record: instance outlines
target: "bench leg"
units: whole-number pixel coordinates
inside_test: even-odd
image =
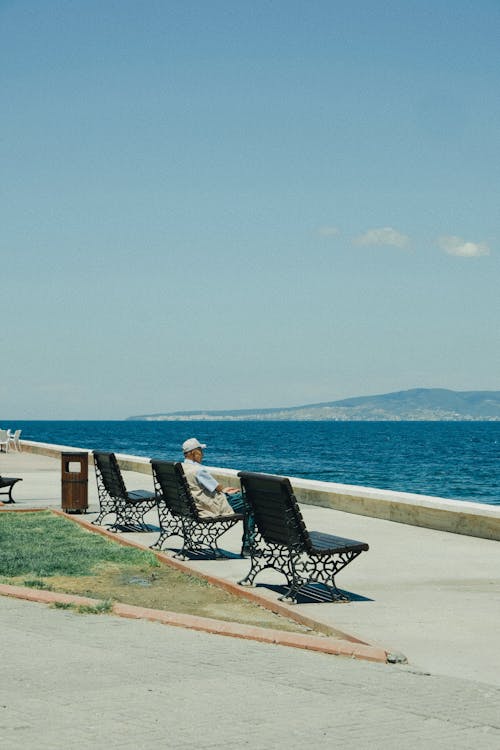
[[[0,494],[4,495],[8,495],[9,500],[5,500],[4,499],[3,504],[15,504],[15,501],[12,496],[12,491],[14,487],[15,483],[14,481],[9,487],[8,494],[7,492],[3,493],[0,493]]]
[[[280,545],[267,544],[257,530],[251,539],[250,551],[251,563],[251,568],[247,575],[242,579],[238,581],[238,584],[244,586],[253,586],[254,580],[259,573],[266,569],[274,569],[286,576],[288,582],[289,576],[285,570],[288,570],[288,552]]]
[[[227,554],[218,547],[218,539],[230,528],[238,521],[234,521],[229,517],[223,521],[218,521],[211,524],[201,524],[191,519],[182,517],[182,526],[183,546],[179,553],[175,556],[181,559],[189,559],[189,555],[193,556],[210,555],[213,559],[232,558],[232,554]]]
[[[160,507],[158,503],[158,523],[160,532],[158,537],[154,543],[150,545],[150,549],[159,550],[161,551],[164,547],[166,540],[170,537],[176,535],[182,536],[182,524],[180,520],[174,517],[168,509]]]
[[[325,601],[325,597],[332,602],[350,602],[349,596],[337,588],[335,581],[335,575],[361,553],[358,552],[343,552],[339,554],[322,556],[306,555],[291,555],[289,562],[289,576],[288,580],[289,590],[282,599],[290,599],[297,603],[297,598],[300,592],[308,598],[319,601]]]

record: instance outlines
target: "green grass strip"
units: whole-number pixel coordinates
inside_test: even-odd
[[[101,563],[114,563],[124,565],[143,565],[147,567],[158,567],[159,563],[153,554],[146,551],[124,547],[113,541],[83,529],[69,520],[54,515],[49,512],[0,514],[0,576],[9,577],[28,575],[34,577],[93,575],[95,566]]]

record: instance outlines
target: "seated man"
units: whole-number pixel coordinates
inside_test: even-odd
[[[205,444],[201,444],[196,438],[190,438],[183,443],[182,448],[185,459],[182,464],[189,487],[201,517],[224,515],[229,515],[233,513],[244,513],[244,504],[241,492],[235,487],[222,487],[210,473],[201,466]],[[249,554],[249,534],[253,532],[254,525],[253,519],[249,519],[248,524],[244,521],[244,528],[242,554],[246,556]]]

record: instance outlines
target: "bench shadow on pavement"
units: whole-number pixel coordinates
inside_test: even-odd
[[[238,553],[232,552],[223,548],[218,548],[219,554],[214,559],[214,554],[209,550],[183,550],[182,546],[176,546],[172,543],[160,550],[164,553],[168,553],[168,555],[188,563],[191,561],[212,561],[216,563],[225,560],[237,560],[241,559],[241,555]],[[216,574],[217,570],[214,570],[214,574]]]
[[[297,604],[314,604],[319,602],[340,604],[352,602],[371,602],[373,599],[342,589],[338,589],[339,594],[348,597],[349,602],[341,601],[333,602],[327,589],[317,584],[311,584],[305,588],[304,592],[299,592],[297,596]],[[279,597],[285,596],[289,588],[285,585],[280,585],[268,583],[257,583],[254,588],[259,589],[274,591]]]

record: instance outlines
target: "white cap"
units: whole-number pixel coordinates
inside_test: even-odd
[[[182,449],[184,454],[185,454],[197,448],[203,449],[207,447],[206,444],[201,443],[195,438],[188,438],[182,445]]]

